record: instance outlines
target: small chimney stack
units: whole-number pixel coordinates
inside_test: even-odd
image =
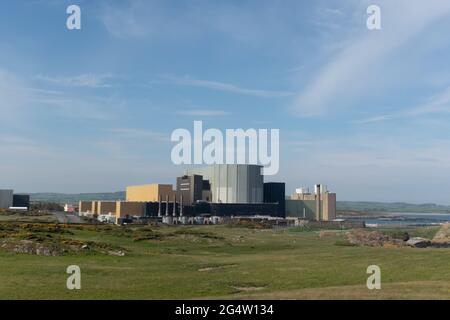
[[[321,186],[322,185],[318,184],[316,186],[316,220],[319,221],[321,220]]]
[[[169,196],[167,193],[166,198],[166,202],[165,215],[168,216],[169,216]]]
[[[180,204],[180,217],[184,216],[183,215],[183,195],[181,195]]]
[[[176,204],[177,206],[176,198],[176,194],[174,195],[173,210],[173,217],[176,217]]]
[[[161,205],[162,199],[161,195],[159,195],[158,208],[158,217],[161,217],[162,213],[161,215]]]

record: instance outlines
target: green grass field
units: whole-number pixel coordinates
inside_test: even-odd
[[[432,249],[361,247],[338,245],[343,238],[342,232],[299,231],[298,229],[262,230],[222,226],[170,227],[152,227],[151,231],[131,236],[118,227],[102,230],[91,228],[68,228],[72,233],[69,237],[76,240],[102,242],[128,250],[124,257],[89,252],[52,257],[13,253],[0,248],[0,299],[212,299],[216,298],[237,299],[450,299],[450,249]],[[366,267],[373,264],[380,265],[382,273],[382,290],[369,291],[366,287]],[[66,267],[73,264],[80,266],[82,290],[67,290],[66,285]],[[430,233],[428,229],[418,231],[424,234]]]

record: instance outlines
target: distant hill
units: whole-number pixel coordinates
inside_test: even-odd
[[[75,204],[81,201],[103,200],[108,201],[117,201],[125,199],[125,192],[119,191],[120,192],[102,193],[85,193],[75,194],[53,193],[34,193],[30,194],[31,202],[48,202],[64,204],[66,203]]]
[[[450,206],[446,206],[433,204],[412,204],[400,202],[396,203],[370,202],[338,201],[337,206],[337,211],[356,211],[366,213],[398,212],[425,213],[450,213]],[[125,199],[125,191],[118,191],[120,192],[102,193],[85,193],[75,194],[53,193],[35,193],[31,194],[31,202],[50,202],[63,204],[68,203],[76,204],[80,201],[105,200],[116,201]]]
[[[337,201],[337,211],[355,211],[367,213],[397,212],[402,213],[450,213],[450,206],[439,205],[433,204],[413,204],[400,202],[396,203],[368,202]]]

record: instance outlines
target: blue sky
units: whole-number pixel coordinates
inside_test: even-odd
[[[339,200],[407,201],[417,203],[432,202],[450,205],[450,61],[449,56],[450,2],[446,0],[419,1],[393,0],[366,1],[356,0],[322,1],[73,1],[2,1],[0,18],[0,187],[10,187],[20,192],[86,192],[123,190],[126,185],[156,182],[173,183],[182,169],[172,164],[170,134],[176,128],[192,129],[194,120],[202,120],[206,128],[280,128],[280,173],[265,180],[286,181],[288,195],[296,187],[323,183],[338,194]],[[82,9],[82,30],[69,31],[66,27],[66,6],[77,3]],[[369,31],[366,27],[366,8],[371,4],[380,5],[382,15],[382,31]]]

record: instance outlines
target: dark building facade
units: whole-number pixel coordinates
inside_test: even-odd
[[[286,216],[286,208],[285,183],[275,182],[271,182],[267,183],[264,183],[264,203],[278,203],[278,206],[276,214],[277,216],[284,217]]]
[[[253,216],[257,215],[266,216],[275,216],[278,209],[278,204],[274,203],[257,203],[259,204],[251,203],[211,203],[211,214],[215,216]]]
[[[199,216],[203,215],[222,216],[253,216],[257,215],[266,216],[277,216],[276,212],[279,210],[278,203],[266,203],[252,204],[242,203],[244,204],[236,203],[211,203],[204,201],[199,201],[193,204],[182,206],[182,212],[183,216]],[[150,217],[158,217],[159,205],[161,208],[161,216],[166,216],[166,206],[168,209],[168,215],[173,216],[174,203],[169,201],[168,207],[165,201],[162,201],[160,205],[158,202],[147,202],[145,209],[145,216]],[[180,216],[180,211],[181,207],[180,203],[176,203],[175,216]]]
[[[177,184],[176,188],[177,196],[180,200],[183,196],[183,204],[190,205],[194,203],[203,199],[203,192],[209,190],[210,190],[209,182],[204,180],[202,176],[193,174],[195,175],[185,175],[177,178]]]
[[[13,196],[13,207],[23,207],[30,208],[30,197],[29,195],[15,194]]]
[[[174,215],[174,202],[169,200],[169,202],[167,205],[166,201],[162,201],[160,205],[158,202],[146,202],[145,205],[145,211],[144,215],[148,217],[158,217],[158,213],[160,209],[161,211],[161,216],[166,216],[168,213],[169,217]],[[179,216],[181,207],[179,202],[177,202],[175,206],[175,216]],[[185,215],[185,210],[186,206],[183,206],[183,215]]]

